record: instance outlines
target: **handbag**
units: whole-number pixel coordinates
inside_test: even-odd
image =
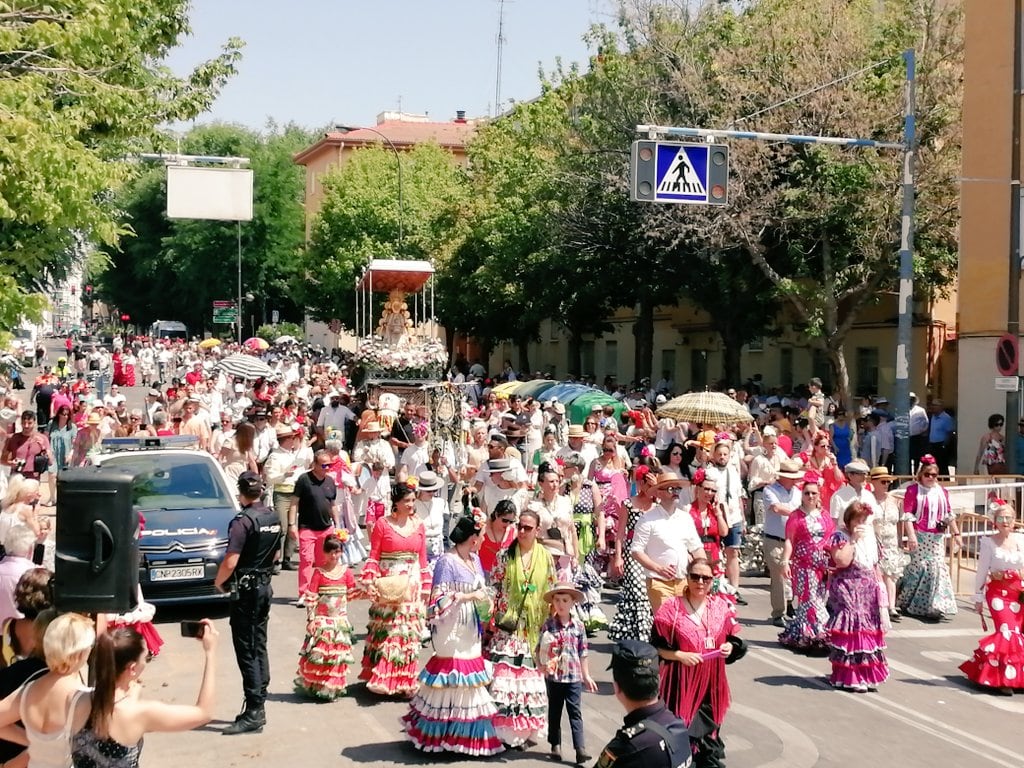
[[[373,582],[377,593],[377,602],[389,604],[396,604],[407,601],[410,583],[409,574],[397,574],[379,577]]]
[[[36,454],[33,458],[33,472],[38,475],[42,474],[47,472],[49,467],[49,460],[45,451]]]
[[[508,611],[501,620],[497,623],[497,627],[504,632],[511,634],[517,630],[521,619],[525,601],[525,594],[514,616],[512,611]]]

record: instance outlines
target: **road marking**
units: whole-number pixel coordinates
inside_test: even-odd
[[[923,639],[938,638],[961,637],[977,637],[981,634],[976,630],[968,629],[946,628],[937,628],[933,629],[908,629],[892,630],[886,633],[886,638],[910,638]]]
[[[969,657],[966,654],[955,651],[930,651],[926,650],[920,652],[923,657],[932,661],[946,665],[958,666]]]
[[[935,675],[907,664],[889,659],[890,668],[910,677],[931,683],[937,687],[942,687],[961,695],[969,697],[975,702],[984,704],[1000,710],[1024,715],[1024,702],[1015,702],[1009,699],[997,697],[984,691],[967,688],[966,683],[960,684],[947,678]],[[927,657],[933,654],[937,656],[954,656],[953,662],[965,659],[964,655],[951,652],[931,652],[925,651],[921,654]]]
[[[850,701],[880,712],[891,718],[905,723],[924,733],[971,752],[978,757],[1005,768],[1020,768],[1024,763],[1024,755],[1008,749],[942,721],[895,702],[877,693],[868,695],[851,695]],[[819,671],[779,651],[761,648],[754,650],[752,654],[769,665],[788,673],[801,672],[813,686],[826,690],[832,690],[831,686],[822,678]],[[952,737],[954,735],[973,744],[967,745]],[[914,671],[919,674],[930,675],[919,670]]]
[[[757,768],[812,768],[818,763],[819,753],[813,741],[804,733],[787,721],[773,716],[753,707],[733,702],[730,708],[732,713],[746,718],[764,726],[775,733],[782,743],[781,754],[772,761],[762,764]]]

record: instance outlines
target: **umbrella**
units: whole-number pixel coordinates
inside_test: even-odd
[[[240,353],[236,353],[225,358],[217,363],[216,367],[228,375],[239,378],[247,379],[268,378],[274,376],[274,371],[264,362],[250,355]]]
[[[243,342],[243,346],[244,348],[256,351],[263,351],[269,348],[270,344],[265,340],[259,337],[251,337]]]
[[[723,393],[717,392],[696,392],[682,395],[671,400],[659,407],[656,412],[659,417],[694,423],[714,425],[740,422],[745,423],[751,422],[753,418],[748,409]]]
[[[199,348],[206,350],[211,349],[222,344],[221,340],[217,338],[209,338],[204,340],[199,343]]]
[[[592,411],[594,406],[611,406],[614,410],[614,417],[617,421],[626,407],[624,403],[599,390],[589,389],[587,391],[572,398],[568,405],[567,411],[570,423],[581,425]],[[561,402],[566,402],[564,398],[560,398]]]
[[[292,344],[297,343],[297,339],[293,336],[289,335],[283,335],[275,339],[274,344],[280,345],[281,344]]]

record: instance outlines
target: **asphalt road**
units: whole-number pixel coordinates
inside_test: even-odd
[[[877,693],[857,694],[831,690],[825,680],[830,668],[827,660],[794,655],[776,643],[777,630],[768,623],[769,606],[766,579],[744,579],[744,594],[751,603],[741,613],[742,634],[751,646],[747,657],[728,668],[733,700],[723,730],[729,768],[810,768],[814,766],[957,766],[1017,768],[1024,766],[1024,692],[1008,699],[972,689],[956,666],[972,652],[981,633],[979,618],[961,601],[961,613],[950,622],[932,626],[905,618],[888,637],[891,678]],[[419,754],[405,742],[397,724],[408,704],[375,696],[352,684],[349,696],[331,704],[304,700],[293,693],[292,681],[303,636],[305,612],[287,604],[296,598],[296,573],[286,571],[274,579],[275,594],[269,629],[272,679],[267,707],[268,723],[262,734],[225,737],[218,732],[241,708],[240,678],[233,657],[224,605],[160,610],[156,620],[167,645],[144,673],[144,695],[170,702],[195,702],[203,657],[196,641],[180,637],[177,621],[188,618],[213,617],[222,637],[218,652],[216,719],[208,726],[186,734],[151,734],[146,737],[142,760],[145,768],[180,768],[184,765],[423,765],[428,764],[465,765],[476,762]],[[602,632],[591,640],[591,670],[600,687],[597,694],[584,694],[584,719],[588,748],[595,756],[616,731],[623,713],[612,694],[607,662],[610,645]],[[531,751],[506,753],[490,760],[526,766],[549,764],[543,744]],[[366,602],[353,603],[349,615],[357,632],[356,657],[361,653],[366,621]],[[142,403],[142,387],[131,390],[129,404]],[[615,593],[606,593],[606,613],[613,616]]]

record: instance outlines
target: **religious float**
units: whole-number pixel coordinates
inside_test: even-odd
[[[461,395],[459,389],[446,384],[444,375],[449,355],[445,345],[437,336],[438,329],[434,316],[434,268],[429,262],[416,260],[372,259],[356,283],[356,335],[358,339],[355,361],[366,373],[361,386],[371,402],[376,402],[385,426],[396,416],[400,399],[427,406],[430,415],[432,444],[440,445],[447,441],[458,442],[462,428]],[[382,307],[379,294],[386,294]]]

